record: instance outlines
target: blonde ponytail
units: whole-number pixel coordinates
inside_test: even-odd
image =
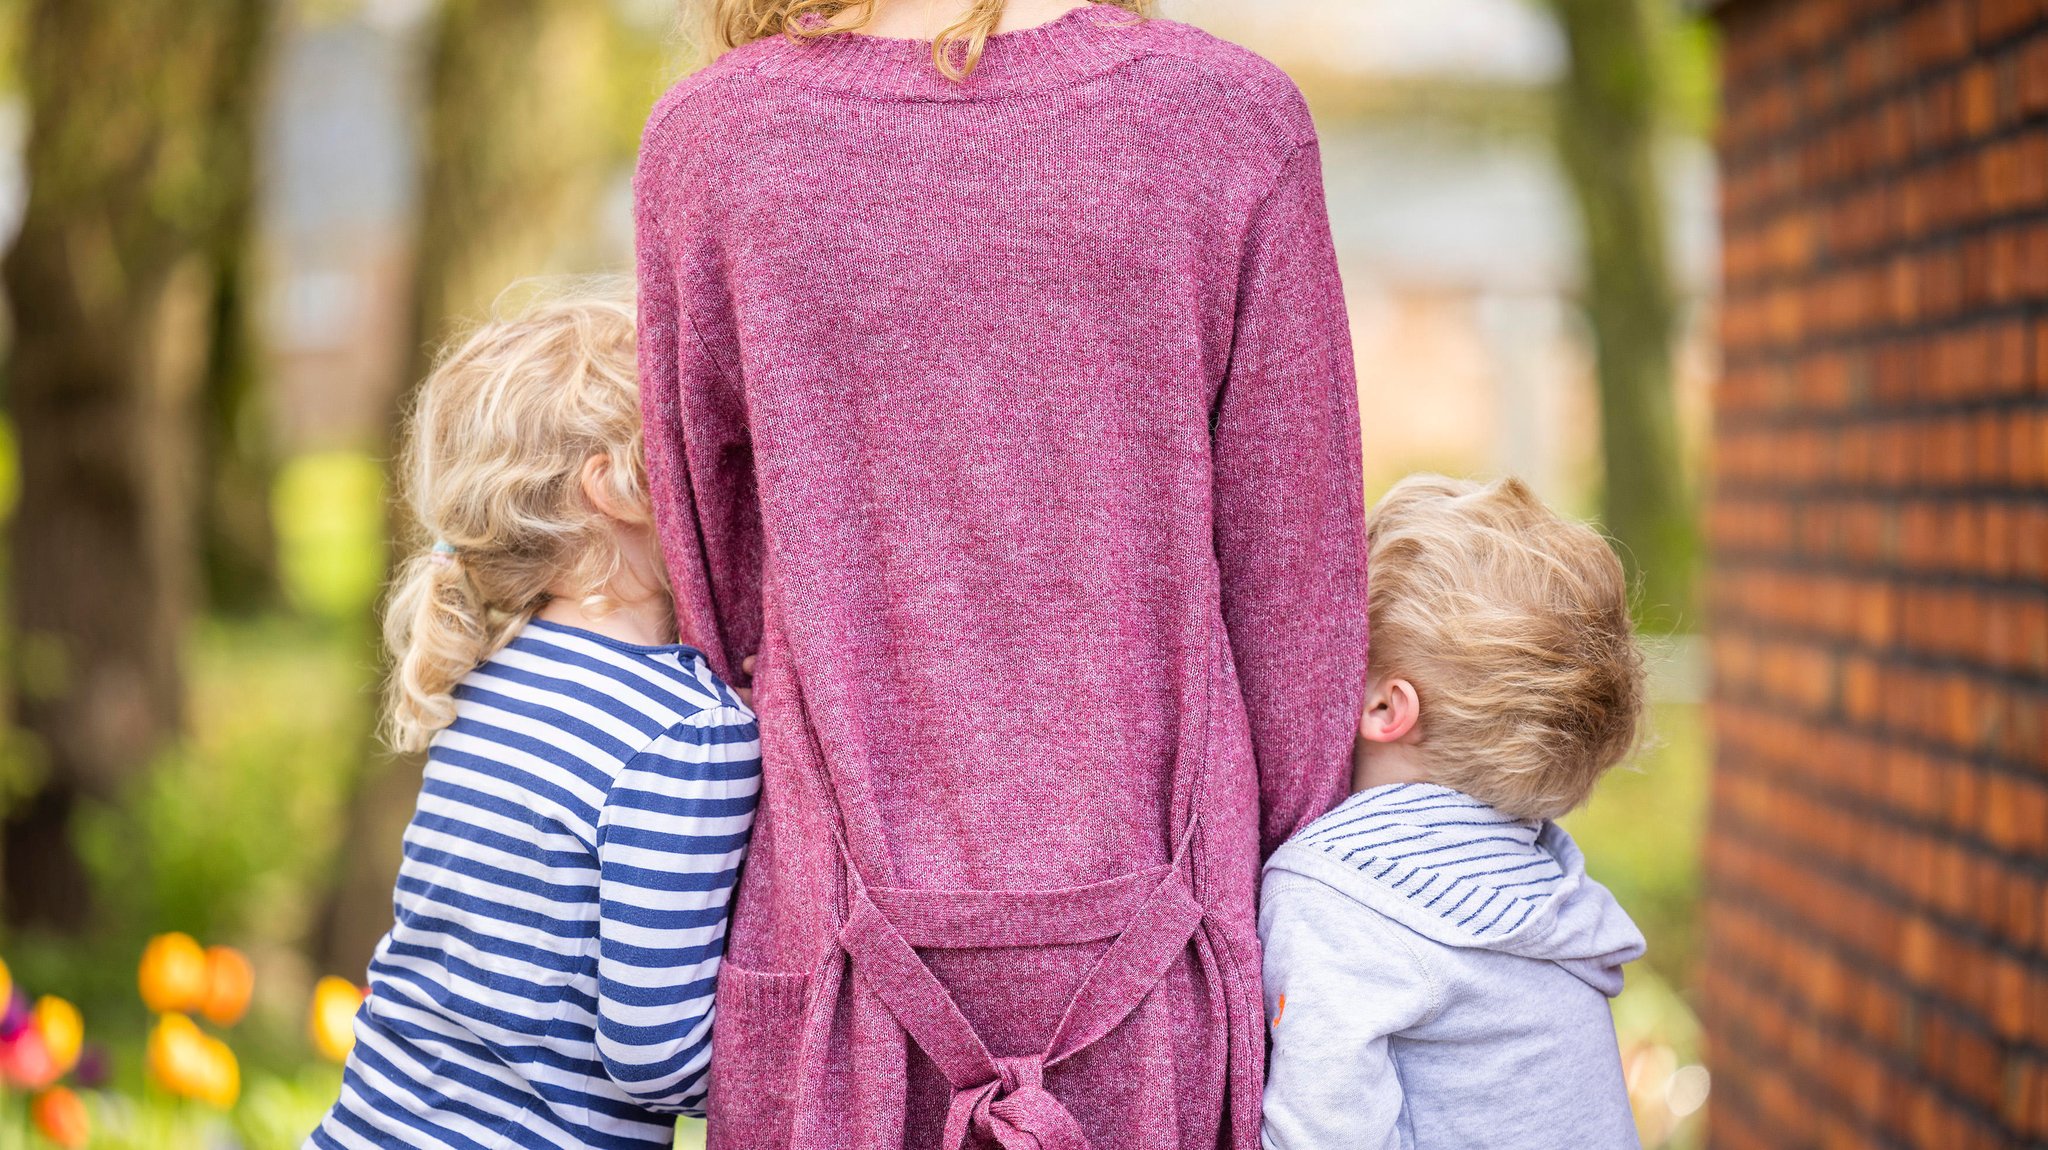
[[[407,420],[399,472],[405,502],[416,522],[417,550],[399,567],[385,608],[384,635],[391,662],[385,724],[386,740],[402,751],[418,751],[455,719],[454,688],[465,675],[501,650],[549,599],[551,587],[573,586],[586,601],[599,601],[624,568],[607,520],[582,493],[581,472],[593,456],[607,459],[617,505],[645,509],[649,504],[641,455],[633,304],[626,294],[579,294],[545,299],[483,325],[442,359],[421,389]]]

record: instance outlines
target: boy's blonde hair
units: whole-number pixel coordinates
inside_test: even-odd
[[[460,678],[500,650],[549,598],[549,588],[566,583],[594,599],[617,578],[624,564],[605,517],[585,495],[581,479],[587,460],[604,455],[619,507],[648,508],[636,369],[635,311],[629,294],[586,290],[538,301],[480,326],[442,359],[421,387],[407,418],[399,472],[402,496],[418,526],[417,546],[398,572],[385,612],[384,634],[392,661],[385,736],[399,750],[417,751],[456,717],[452,691]]]
[[[862,27],[872,18],[876,0],[686,0],[686,4],[706,5],[712,43],[723,50],[778,34],[801,40]],[[989,37],[994,34],[1006,9],[1006,0],[972,0],[968,11],[955,23],[941,32],[933,45],[934,64],[943,74],[956,81],[964,79],[979,62]],[[1155,0],[1098,0],[1142,17],[1151,15]]]
[[[1372,676],[1406,678],[1422,700],[1419,743],[1432,781],[1459,790],[1519,818],[1556,818],[1583,803],[1603,773],[1629,755],[1637,742],[1644,704],[1645,664],[1632,632],[1627,579],[1613,549],[1596,530],[1553,513],[1522,482],[1511,478],[1490,485],[1420,474],[1400,481],[1371,513],[1369,602]]]

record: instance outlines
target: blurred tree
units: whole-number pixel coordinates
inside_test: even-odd
[[[1696,553],[1694,514],[1676,422],[1674,383],[1679,306],[1669,268],[1666,222],[1657,161],[1666,101],[1659,80],[1670,14],[1661,7],[1669,0],[1551,0],[1569,47],[1570,65],[1558,88],[1557,141],[1563,168],[1576,197],[1585,245],[1584,304],[1593,333],[1605,469],[1604,518],[1641,590],[1641,610],[1647,623],[1669,628],[1688,624]]]
[[[437,345],[458,321],[483,314],[510,283],[563,267],[568,238],[583,235],[614,167],[617,138],[612,119],[618,30],[612,5],[584,0],[443,0],[430,35],[421,217],[416,252],[413,360],[406,379],[416,382],[427,374]],[[354,797],[344,843],[365,845],[349,852],[337,879],[316,949],[327,970],[359,971],[390,922],[390,892],[398,860],[394,848],[418,790],[420,762],[393,758],[371,747]],[[391,415],[394,433],[410,392]],[[397,548],[418,543],[393,532]]]
[[[261,53],[271,0],[27,0],[21,82],[30,122],[25,159],[30,188],[21,229],[2,272],[15,327],[9,358],[9,402],[20,446],[21,500],[12,527],[13,708],[37,777],[32,794],[8,812],[3,850],[7,921],[75,931],[89,920],[88,884],[72,840],[72,817],[81,799],[109,796],[177,731],[182,707],[178,649],[194,584],[199,398],[210,357],[217,282],[213,251],[224,222],[233,219],[231,114],[253,95],[244,85]]]
[[[452,321],[479,316],[512,282],[560,268],[565,237],[582,234],[609,176],[607,102],[613,80],[609,72],[614,26],[610,5],[589,0],[443,0],[431,44],[422,208],[415,274],[414,332],[415,361],[406,379],[421,380]]]
[[[214,611],[248,615],[277,602],[278,568],[269,507],[275,469],[261,385],[262,349],[253,310],[256,294],[254,259],[258,137],[270,53],[264,50],[273,33],[277,4],[255,3],[249,24],[236,33],[248,41],[223,55],[222,66],[235,72],[217,76],[212,88],[219,103],[208,113],[213,126],[220,213],[207,244],[214,275],[209,353],[201,407],[203,485],[200,539],[207,600]]]

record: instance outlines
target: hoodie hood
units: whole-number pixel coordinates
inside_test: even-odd
[[[1379,787],[1360,792],[1298,834],[1273,855],[1266,868],[1292,871],[1329,885],[1430,940],[1449,946],[1488,950],[1556,963],[1611,998],[1622,989],[1622,965],[1644,954],[1644,938],[1610,893],[1586,874],[1583,857],[1567,833],[1553,822],[1515,819],[1472,797],[1438,785],[1417,783]]]

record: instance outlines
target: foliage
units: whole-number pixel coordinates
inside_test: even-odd
[[[1701,705],[1671,703],[1656,707],[1653,717],[1655,744],[1635,764],[1613,771],[1602,781],[1590,803],[1565,821],[1587,855],[1589,872],[1612,891],[1643,930],[1650,947],[1647,962],[1679,986],[1687,986],[1700,948],[1696,909],[1700,880],[1700,854],[1708,801],[1709,765],[1704,709]]]
[[[183,705],[177,658],[199,551],[195,546],[196,394],[204,387],[220,279],[215,250],[246,204],[255,72],[269,24],[270,0],[211,0],[142,4],[121,0],[27,0],[20,23],[34,49],[21,55],[28,196],[3,272],[12,322],[6,395],[19,439],[21,496],[10,526],[11,549],[36,560],[11,569],[10,617],[23,652],[46,652],[55,672],[42,683],[12,682],[13,722],[32,740],[43,769],[35,795],[11,811],[4,846],[5,912],[10,923],[82,933],[95,922],[87,875],[68,834],[75,814],[91,801],[104,801],[177,734]]]
[[[281,468],[271,501],[276,525],[280,564],[289,604],[309,617],[343,629],[363,628],[384,572],[385,469],[374,459],[359,453],[329,452],[295,457]]]
[[[1709,765],[1704,707],[1697,703],[1666,702],[1653,710],[1653,743],[1637,762],[1608,774],[1587,806],[1567,818],[1566,825],[1586,854],[1591,875],[1610,888],[1642,930],[1648,943],[1647,958],[1627,968],[1627,988],[1615,1004],[1615,1017],[1640,1133],[1646,1148],[1698,1146],[1702,1133],[1698,1112],[1707,1082],[1698,1022],[1684,996],[1699,954],[1700,847],[1707,812]]]
[[[190,738],[159,761],[116,805],[90,810],[80,826],[81,843],[119,920],[150,930],[174,927],[208,935],[287,944],[304,937],[304,894],[322,877],[333,857],[339,777],[348,769],[354,747],[331,736],[350,727],[363,700],[359,678],[334,646],[298,624],[274,622],[207,625],[195,641],[194,730]]]
[[[1675,131],[1703,139],[1712,135],[1718,116],[1719,86],[1719,43],[1716,24],[1703,11],[1691,10],[1676,16],[1662,45],[1663,103],[1668,121]]]
[[[1637,965],[1629,970],[1626,989],[1613,1003],[1615,1026],[1621,1049],[1624,1074],[1642,1145],[1650,1150],[1690,1150],[1703,1142],[1703,1108],[1710,1079],[1700,1060],[1704,1049],[1699,1021],[1687,1003],[1653,969]]]

